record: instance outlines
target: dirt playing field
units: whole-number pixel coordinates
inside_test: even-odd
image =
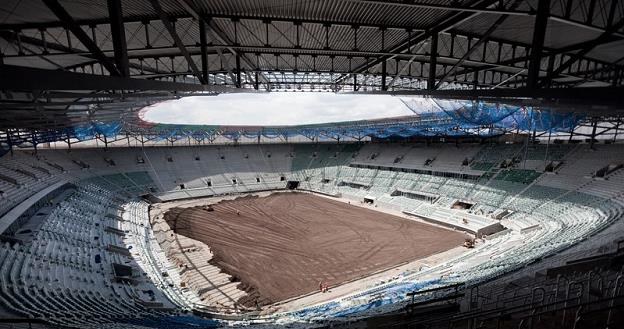
[[[214,211],[208,211],[205,207],[175,208],[168,211],[165,216],[166,221],[177,233],[206,243],[215,254],[212,263],[241,282],[241,287],[249,293],[238,302],[244,306],[265,305],[318,290],[320,281],[336,285],[403,262],[415,260],[450,249],[463,243],[465,235],[399,217],[309,194],[295,193],[279,193],[264,197],[244,197],[212,205]]]

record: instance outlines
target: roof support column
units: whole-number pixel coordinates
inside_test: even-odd
[[[236,67],[236,86],[237,88],[241,88],[242,84],[241,77],[241,66],[240,59],[241,61],[240,53],[236,53],[235,59]]]
[[[437,60],[438,42],[438,32],[432,34],[431,38],[430,55],[429,66],[429,70],[427,84],[427,89],[432,90],[436,89],[435,83],[436,73]]]
[[[110,20],[110,25],[114,51],[114,56],[116,65],[122,77],[129,77],[129,65],[126,40],[122,12],[121,0],[108,0],[107,3]]]
[[[538,87],[539,74],[541,66],[542,53],[550,8],[550,0],[539,0],[535,22],[534,26],[534,30],[528,70],[527,87],[533,89]]]
[[[478,88],[478,82],[479,82],[478,80],[479,72],[474,72],[473,75],[473,90],[477,90]]]
[[[10,129],[7,129],[6,132],[6,139],[9,149],[11,155],[13,155],[13,145],[11,140]]]
[[[208,59],[207,52],[206,29],[206,25],[204,19],[198,19],[199,26],[200,40],[201,62],[201,66],[202,74],[205,84],[208,84]]]
[[[555,56],[557,55],[550,55],[548,59],[547,74],[549,76],[551,76],[553,71],[555,60]],[[547,87],[550,87],[550,85],[552,81],[547,79],[547,80],[545,83]]]
[[[592,128],[592,132],[590,137],[591,139],[589,148],[593,150],[594,149],[594,145],[596,134],[598,119],[596,118],[593,119]]]
[[[381,82],[381,87],[382,91],[387,91],[386,79],[387,77],[387,62],[385,59],[382,63]]]

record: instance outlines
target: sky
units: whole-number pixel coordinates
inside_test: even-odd
[[[343,95],[331,93],[276,92],[258,94],[234,93],[215,96],[201,96],[187,97],[177,100],[163,102],[150,107],[144,114],[145,120],[154,122],[176,124],[237,125],[295,125],[393,117],[413,114],[398,98],[386,95]]]

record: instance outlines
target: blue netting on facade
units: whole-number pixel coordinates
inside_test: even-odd
[[[4,142],[8,145],[28,145],[65,140],[70,138],[82,141],[92,139],[97,135],[113,138],[121,133],[146,135],[150,141],[169,139],[192,138],[196,140],[213,139],[220,136],[236,142],[239,138],[255,139],[261,137],[271,139],[281,138],[286,139],[293,136],[303,136],[311,140],[339,140],[347,138],[361,139],[365,137],[377,138],[444,137],[463,137],[472,136],[487,137],[500,135],[509,132],[569,132],[576,128],[584,117],[573,113],[552,112],[546,109],[537,109],[529,107],[474,101],[422,99],[401,100],[414,114],[409,116],[398,118],[294,126],[246,127],[203,125],[186,125],[142,123],[138,125],[119,122],[97,122],[59,130],[41,131],[28,136],[20,135]]]
[[[320,319],[339,318],[352,316],[356,316],[364,312],[372,310],[380,307],[398,303],[408,299],[407,294],[411,292],[420,291],[439,286],[444,285],[443,281],[439,279],[434,279],[418,282],[398,282],[368,291],[363,292],[351,297],[344,303],[334,301],[289,313],[291,317],[301,320]],[[350,301],[357,301],[357,302],[350,303]]]
[[[121,123],[117,122],[109,122],[107,123],[95,122],[87,125],[77,126],[73,128],[73,136],[79,140],[86,140],[93,139],[97,135],[101,135],[107,137],[113,138],[118,135],[122,127]]]
[[[530,109],[523,109],[498,122],[499,125],[526,131],[551,132],[568,132],[579,124],[581,117],[571,113],[555,113],[547,111],[541,111]]]
[[[521,107],[510,106],[502,104],[493,104],[481,102],[472,102],[450,101],[446,100],[442,101],[438,100],[431,100],[439,109],[439,113],[443,113],[453,120],[458,124],[465,126],[472,126],[477,125],[482,126],[495,124],[521,110]]]

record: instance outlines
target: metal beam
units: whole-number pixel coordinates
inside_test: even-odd
[[[469,12],[457,12],[449,15],[442,19],[435,25],[427,29],[414,38],[409,37],[391,49],[390,52],[406,52],[416,45],[430,38],[435,33],[443,32],[468,19],[478,14],[477,13]],[[354,73],[360,73],[376,65],[385,60],[393,58],[395,56],[383,56],[383,57],[360,66],[354,69]],[[469,8],[478,9],[486,8],[493,4],[497,4],[500,0],[473,0]]]
[[[60,4],[57,0],[43,0],[44,4],[51,10],[78,39],[109,72],[112,76],[119,76],[121,75],[117,67],[111,62],[109,58],[105,56],[98,46],[95,43],[73,19],[65,9]]]
[[[579,28],[594,32],[603,33],[609,28],[607,27],[601,27],[593,25],[589,25],[584,23],[558,16],[551,15],[547,18],[555,22],[562,23]],[[613,41],[618,41],[624,39],[624,34],[616,31],[613,35]],[[616,2],[619,0],[613,0]]]
[[[100,62],[90,53],[84,53],[81,49],[72,48],[59,44],[47,41],[45,43],[48,49],[62,52],[66,54],[78,54],[85,57],[94,59],[94,61],[85,62],[74,65],[62,67],[62,69],[69,70],[73,69],[77,67],[82,67],[95,64]],[[28,44],[43,48],[44,43],[41,39],[30,37],[31,36],[20,35],[20,39],[23,44]],[[154,69],[143,65],[143,66],[133,63],[128,63],[129,67],[139,70],[160,74],[164,74],[164,71],[157,71]],[[0,31],[0,36],[10,42],[15,41],[16,37],[15,34],[8,31]]]
[[[415,55],[413,55],[403,66],[399,71],[397,68],[397,71],[395,75],[389,84],[389,86],[393,86],[396,81],[405,71],[411,64],[412,63],[416,60],[417,56]],[[354,73],[354,86],[355,84],[355,77],[356,75]],[[425,45],[423,44],[425,43],[421,44],[421,48]]]
[[[345,0],[354,3],[361,3],[365,2],[378,3],[390,6],[404,6],[413,8],[436,9],[452,12],[456,12],[460,11],[473,13],[488,14],[505,14],[521,16],[530,16],[534,13],[530,11],[507,10],[494,7],[488,8],[476,8],[466,5],[450,5],[427,3],[423,1],[401,2],[393,1],[361,0]],[[363,27],[378,27],[397,28],[404,29],[413,27],[408,25],[395,25],[368,23],[364,21],[344,21],[333,19],[323,19],[323,20],[300,17],[295,18],[303,23],[312,23],[350,26],[354,24]],[[4,24],[0,25],[0,29],[6,29],[11,30],[48,28],[64,26],[62,22],[34,22],[10,24]],[[291,18],[281,17],[270,17],[258,15],[253,13],[238,15],[233,15],[222,13],[209,14],[215,18],[229,18],[239,17],[242,19],[259,19],[257,20],[270,19],[276,21],[289,21]],[[146,13],[145,14],[134,16],[129,16],[124,19],[125,22],[138,22],[146,20],[154,20],[159,19]],[[90,19],[76,20],[82,25],[87,25],[108,24],[108,19],[104,18]],[[177,14],[170,17],[183,18],[190,16]]]
[[[438,78],[438,82],[435,86],[435,89],[438,89],[448,76],[452,73],[476,50],[483,44],[487,42],[492,33],[510,16],[508,14],[504,14],[499,17],[490,27],[469,50],[467,50],[461,58],[453,65],[451,69],[446,72],[445,74]],[[515,9],[520,4],[522,0],[516,0],[510,5],[510,9]]]
[[[576,53],[570,56],[567,61],[559,65],[560,66],[545,78],[539,85],[543,85],[547,81],[557,77],[567,69],[574,63],[580,59],[595,48],[605,42],[605,40],[609,39],[613,33],[623,27],[624,27],[624,17],[619,22],[611,26],[605,33],[601,34],[598,38],[594,39],[587,43],[585,47]]]
[[[408,90],[382,91],[354,92],[348,94],[380,94],[398,96],[423,96],[446,99],[479,100],[526,106],[535,106],[568,112],[573,111],[585,113],[589,112],[613,115],[624,112],[624,87],[588,87],[586,88],[552,88],[530,89],[526,88],[508,89],[499,89],[453,90],[449,89],[439,90],[426,90],[420,89]]]
[[[195,8],[195,6],[191,0],[176,0],[191,16],[197,20],[204,20],[207,24],[210,29],[213,38],[219,41],[223,44],[230,45],[234,43],[210,18],[200,15],[199,11]],[[254,67],[253,62],[246,57],[248,56],[242,56],[241,59],[245,63],[252,68]],[[266,84],[267,91],[269,87],[269,79],[263,74],[258,75]],[[232,54],[236,56],[237,52],[233,47],[228,47],[228,49]],[[222,56],[220,50],[218,50],[220,56]]]
[[[386,82],[387,74],[387,61],[383,61],[382,63],[381,80],[381,90],[386,91],[387,91],[387,86]]]
[[[237,46],[231,43],[225,45],[211,46],[214,47],[219,47],[222,49],[233,49],[235,54],[241,54],[241,61],[245,63],[244,58],[248,57],[252,58],[251,54],[256,53],[267,53],[273,51],[277,53],[287,53],[298,54],[303,53],[327,55],[335,54],[337,56],[343,55],[347,56],[351,56],[351,52],[343,50],[333,50],[331,49],[324,51],[317,49],[300,49],[295,47],[290,49],[284,48],[264,48],[261,46],[257,49],[250,45],[248,46]],[[428,58],[420,57],[423,55],[418,55],[418,57],[413,57],[412,53],[414,48],[416,44],[406,46],[411,50],[408,52],[401,53],[383,52],[358,52],[352,53],[357,56],[365,57],[365,54],[375,57],[390,56],[396,58],[401,58],[412,59],[422,63],[428,62]],[[128,58],[140,58],[144,53],[146,58],[149,58],[159,56],[160,47],[156,47],[153,52],[149,52],[145,50],[139,49],[135,49],[134,52],[131,50]],[[190,45],[186,45],[187,52],[192,55],[200,55],[201,48],[194,42]],[[438,56],[437,58],[440,64],[448,65],[449,68],[453,63],[457,63],[455,59],[443,60],[444,57]],[[500,79],[496,79],[492,80],[488,73],[487,81],[483,84],[490,84],[494,85],[501,81],[505,78]],[[482,64],[477,61],[471,61],[467,60],[460,66],[464,66],[464,67],[472,65],[474,66]],[[180,52],[174,47],[166,46],[176,51],[167,56],[180,56]],[[465,1],[467,7],[469,4],[471,7],[480,2],[472,0],[472,3]],[[186,74],[186,68],[184,68],[174,74],[179,75]],[[113,54],[111,50],[107,52],[104,52],[105,55],[112,58]],[[292,22],[295,18],[282,18],[283,21]],[[194,4],[194,2],[190,0],[187,1],[183,0],[177,0],[181,2]],[[390,85],[392,85],[400,75],[398,73],[394,78]],[[249,67],[254,68],[255,64],[248,65],[242,64],[245,68]],[[85,51],[81,51],[84,55],[81,56],[90,56],[91,54]],[[353,76],[352,71],[347,73],[348,78]],[[51,54],[45,56],[63,56],[58,54]],[[393,70],[390,74],[394,75],[399,69]],[[227,24],[228,22],[217,21],[218,25],[225,23]],[[173,14],[169,17],[175,17],[179,16],[179,14]],[[515,71],[508,71],[510,75],[518,71],[514,70]],[[202,66],[202,76],[205,77],[204,71]],[[497,72],[502,72],[507,69],[503,68]],[[124,18],[128,20],[134,19],[133,17]],[[494,4],[489,6],[489,8],[495,8]],[[287,68],[286,65],[279,65],[283,68]],[[214,43],[220,43],[216,38]],[[207,53],[210,53],[210,47],[208,47]],[[498,63],[495,67],[502,67]],[[50,31],[50,34],[52,34],[57,31]],[[413,35],[419,36],[418,33],[414,33]],[[413,44],[414,38],[410,38]],[[460,72],[457,68],[455,72]],[[167,75],[172,75],[172,73],[167,73]],[[225,32],[229,29],[224,28]],[[280,33],[285,30],[281,29]],[[516,70],[520,70],[523,68],[519,68]],[[221,15],[221,16],[217,15],[218,17],[225,16]],[[233,59],[229,62],[232,63]],[[184,16],[188,18],[188,15]],[[243,26],[240,23],[239,26]],[[303,63],[303,60],[299,61]],[[401,63],[405,63],[403,60]],[[232,70],[234,67],[232,64]],[[153,14],[150,15],[153,17]],[[301,57],[302,59],[305,57]]]
[[[20,48],[24,50],[31,55],[27,55],[24,52],[23,55],[28,56],[32,56],[37,57],[42,60],[58,68],[59,69],[63,69],[63,66],[50,59],[49,56],[44,55],[46,52],[48,47],[46,42],[42,42],[44,50],[44,54],[40,54],[26,46],[22,36],[18,33],[13,33],[6,31],[0,31],[0,34],[8,41],[18,42],[20,44]],[[1,58],[5,56],[0,56],[0,64],[3,64],[3,58]],[[5,37],[6,34],[10,35],[9,37]]]
[[[435,81],[436,75],[437,64],[438,50],[438,41],[439,37],[438,33],[434,33],[431,37],[430,54],[429,65],[429,69],[427,83],[427,89],[431,90],[436,89]]]
[[[240,63],[241,59],[241,55],[240,54],[236,54],[235,58],[236,72],[236,86],[237,88],[241,88],[242,85],[241,80],[241,67]]]
[[[115,62],[122,77],[129,77],[129,65],[126,40],[123,19],[121,0],[108,0],[107,5],[111,22],[110,23],[111,32],[113,43]]]
[[[520,70],[525,68],[520,66],[515,66],[515,64],[528,62],[530,58],[530,54],[527,56],[520,56],[497,63],[488,63],[477,67],[467,68],[460,70],[455,74],[459,76],[474,73],[478,73],[478,72],[491,70],[500,67],[505,67],[515,68]],[[594,40],[577,44],[565,47],[566,48],[570,47],[570,50],[556,49],[551,49],[543,48],[542,57],[559,55],[568,51],[572,51],[581,48],[587,47],[589,43]],[[624,57],[611,63],[583,56],[578,59],[581,60],[588,60],[604,66],[622,69],[621,62],[624,61]],[[530,46],[528,45],[520,45],[519,46],[527,48]],[[601,44],[608,42],[608,40],[603,40]]]
[[[128,78],[77,73],[54,70],[49,70],[8,65],[0,65],[0,90],[92,90],[140,90],[192,92],[230,92],[235,91],[231,88],[216,86],[205,86],[203,85]]]
[[[208,13],[212,18],[233,19],[266,20],[269,19],[276,22],[291,22],[296,21],[301,23],[339,25],[346,26],[357,25],[361,27],[396,29],[410,29],[418,32],[412,25],[408,25],[367,22],[363,20],[351,21],[331,19],[316,19],[300,17],[293,18],[289,17],[280,17],[250,14],[238,14]],[[474,7],[464,6],[454,6],[430,4],[421,3],[421,9],[425,6],[437,6],[447,8],[446,10],[450,12],[456,12],[460,11],[478,14],[505,14],[517,16],[535,16],[534,10],[524,11],[498,9],[493,6],[479,9]],[[4,24],[0,24],[0,30],[44,29],[48,28],[63,27],[64,23],[61,21],[49,21],[47,22]],[[584,23],[573,20],[568,17],[552,14],[548,19],[597,32],[604,32],[607,28],[594,25],[588,25]],[[160,20],[155,15],[142,15],[128,16],[124,17],[124,23],[133,22],[139,22],[155,20]],[[76,22],[81,25],[90,25],[109,24],[108,18],[97,18],[95,19],[77,19]],[[171,14],[170,18],[181,19],[192,17],[187,14]],[[385,2],[389,5],[410,6],[409,1],[399,2],[392,2]],[[346,0],[351,2],[366,1],[375,2],[375,0]],[[614,33],[614,36],[624,37],[623,33]],[[415,7],[419,7],[417,2]]]
[[[533,39],[529,62],[528,73],[527,87],[533,89],[538,87],[539,73],[541,69],[541,62],[544,42],[550,8],[550,0],[539,0],[537,11],[537,15],[534,26]]]
[[[534,14],[530,11],[521,11],[510,8],[511,9],[506,9],[497,7],[493,8],[476,8],[464,5],[453,5],[451,1],[451,5],[429,3],[422,1],[402,1],[402,2],[382,0],[348,0],[346,1],[357,3],[371,3],[388,6],[407,8],[417,8],[439,10],[457,12],[466,12],[482,14],[510,15],[519,16],[530,16]]]
[[[429,58],[425,54],[411,55],[407,53],[367,52],[359,52],[331,50],[327,52],[322,50],[286,48],[259,48],[247,46],[218,45],[207,46],[209,54],[213,54],[216,49],[218,55],[220,49],[226,49],[235,48],[237,53],[245,54],[258,53],[285,54],[322,54],[352,57],[381,56],[386,55],[398,58],[412,59],[419,63],[427,63]],[[524,63],[528,61],[528,55],[496,63],[483,65],[481,62],[465,59],[464,63],[472,65],[461,70],[457,69],[456,76],[460,76],[474,72],[491,70],[503,73],[506,68],[513,69],[513,73],[524,68],[510,65],[517,63]],[[128,55],[129,59],[137,59],[181,56],[179,49],[174,46],[164,46],[154,48],[142,49],[138,48],[130,50]],[[44,48],[44,43],[47,48],[57,50],[61,52],[93,58],[91,53],[77,49],[71,48],[28,36],[20,35],[21,44],[29,43]],[[148,71],[156,73],[160,76],[172,76],[171,72],[158,71],[154,68],[130,62],[130,67],[142,71]],[[612,64],[591,59],[591,61],[610,70],[623,69],[617,62]],[[89,61],[64,67],[67,69],[73,69],[91,66],[98,61]],[[7,31],[0,31],[0,36],[10,41],[17,42],[15,33]],[[191,55],[201,55],[200,47],[194,44],[185,46]],[[39,57],[44,56],[36,52],[31,55],[10,55],[5,58],[18,58]],[[438,56],[439,60],[456,62],[458,58],[443,56]],[[66,55],[54,52],[45,56],[45,58],[62,56]],[[584,78],[576,72],[567,74],[564,76],[578,76]],[[107,56],[113,56],[113,51],[104,51]],[[146,53],[145,50],[155,50],[157,53]],[[420,43],[418,47],[422,47],[427,43]],[[184,72],[175,73],[180,75],[188,73]],[[231,73],[232,79],[235,80],[234,73]]]
[[[314,19],[299,17],[295,19],[288,17],[278,17],[249,14],[238,14],[234,15],[228,14],[210,13],[206,13],[206,15],[216,19],[237,19],[241,20],[245,19],[250,20],[270,20],[274,22],[291,22],[295,21],[308,24],[324,24],[342,26],[348,26],[357,25],[361,27],[399,29],[413,29],[412,25],[389,24],[382,24],[363,21],[352,21],[328,19]],[[63,22],[57,21],[51,21],[47,22],[7,24],[0,24],[0,30],[42,29],[64,27]],[[132,23],[159,20],[158,16],[149,15],[131,16],[126,16],[123,23]],[[78,24],[87,26],[91,25],[108,24],[108,18],[100,18],[96,19],[89,19],[75,20]],[[195,17],[193,13],[186,14],[175,14],[169,15],[173,19],[182,19]],[[186,2],[186,0],[177,0],[185,8],[189,4],[183,5],[180,2]],[[199,15],[201,12],[195,12]]]
[[[185,58],[192,72],[202,84],[205,84],[206,82],[194,61],[187,50],[185,46],[180,38],[166,13],[163,10],[158,0],[150,0],[150,2],[160,18],[163,24],[173,39],[176,45]]]
[[[306,49],[280,48],[274,47],[265,49],[245,46],[238,46],[236,47],[228,45],[216,46],[212,45],[207,48],[212,51],[222,49],[236,48],[236,51],[242,54],[251,52],[258,53],[299,54],[311,54],[326,53],[330,55],[358,57],[392,55],[396,58],[400,57],[408,59],[415,58],[419,63],[429,59],[423,55],[409,55],[409,53],[364,52],[340,51],[332,50],[328,53],[321,50]],[[496,63],[483,65],[481,62],[465,59],[465,64],[479,65],[457,71],[455,75],[459,76],[479,71],[504,69],[506,67],[516,71],[520,68],[511,65],[518,63],[524,63],[528,61],[528,55]],[[181,56],[178,47],[163,46],[149,49],[138,49],[129,50],[128,58],[133,59],[154,58],[162,57]],[[64,53],[68,53],[93,58],[92,54],[88,52],[59,45],[20,34],[20,40],[22,44],[28,43],[44,48],[44,43],[48,49],[54,49]],[[624,69],[617,62],[609,63],[591,59],[595,64],[615,69]],[[15,33],[7,31],[0,31],[0,36],[10,41],[15,42],[16,37]],[[196,45],[186,45],[187,49],[191,55],[200,55],[200,48]],[[6,58],[18,58],[39,57],[44,56],[39,53],[33,53],[33,55],[14,55],[6,56]],[[72,69],[78,67],[85,67],[95,63],[90,61],[81,63],[75,65],[67,66],[66,69]],[[438,56],[438,58],[455,62],[458,58],[443,56]],[[61,53],[53,53],[45,56],[46,59],[65,55]],[[157,50],[153,55],[144,51],[152,49]],[[112,51],[105,51],[106,55],[113,55]],[[137,67],[138,64],[130,63],[130,67]],[[145,65],[143,70],[149,70]],[[150,70],[155,73],[155,69],[151,68]],[[424,43],[420,43],[420,47],[423,47]],[[586,56],[581,58],[588,60]],[[165,75],[171,74],[168,71]]]
[[[208,74],[208,59],[207,50],[206,29],[206,25],[203,19],[199,19],[198,22],[199,26],[200,40],[201,64],[202,68],[202,75],[205,83],[207,84],[209,79]]]
[[[213,14],[211,13],[210,18],[230,18],[237,21],[244,19],[257,20],[263,16],[235,15]],[[300,21],[305,23],[320,22],[320,21],[301,20],[293,18],[273,18],[272,21],[286,22],[294,24],[299,24]],[[532,45],[513,41],[491,37],[490,40],[494,42],[500,42],[512,45],[516,45],[529,48]],[[482,35],[480,34],[469,33],[465,31],[459,31],[449,30],[449,32],[462,36],[471,37],[479,39]],[[225,44],[224,48],[231,48],[238,52],[244,53],[244,46],[237,47],[230,42],[216,42],[219,44]],[[169,16],[173,19],[186,19],[193,18],[199,15],[195,12],[192,16],[188,15],[172,14]],[[109,21],[98,20],[86,20],[81,22],[81,24],[97,24],[98,21],[100,25]],[[137,21],[137,17],[124,17],[125,22],[133,22]],[[310,52],[314,51],[320,54],[322,49],[304,49],[300,51]],[[249,56],[242,55],[242,60],[249,68],[254,66],[244,59]],[[384,54],[379,52],[366,52],[373,56],[380,56]],[[398,52],[386,52],[385,56],[397,56]],[[578,44],[568,51],[576,50],[583,46],[582,44]],[[351,56],[356,56],[360,55],[364,56],[364,52],[353,52]],[[393,26],[390,24],[385,28],[390,29],[394,28],[399,29],[400,27]],[[366,26],[371,27],[374,25],[359,24],[357,25],[362,27]],[[186,4],[187,1],[183,0],[179,0],[177,2]],[[153,16],[148,16],[145,20],[154,19]],[[346,51],[333,49],[335,51],[344,53]],[[549,53],[555,50],[545,48]],[[409,29],[413,32],[421,31],[419,30]],[[351,26],[351,23],[344,23],[342,24]],[[59,56],[53,53],[48,56]],[[406,52],[406,58],[409,58],[409,54]],[[251,45],[248,49],[254,48]],[[413,35],[418,36],[415,32]],[[187,45],[187,49],[191,46]],[[134,49],[138,51],[140,49]],[[108,55],[112,57],[112,54]],[[415,44],[411,46],[416,46]]]

